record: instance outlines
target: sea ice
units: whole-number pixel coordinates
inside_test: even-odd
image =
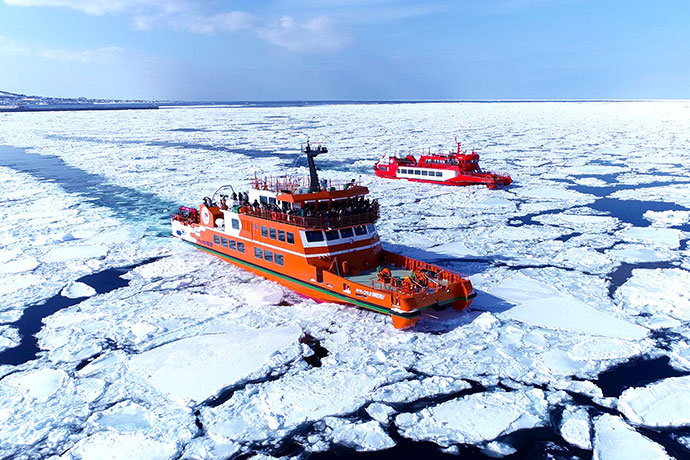
[[[24,308],[57,294],[81,275],[161,257],[128,273],[129,286],[92,297],[44,319],[38,358],[20,368],[0,366],[0,457],[85,457],[129,455],[221,459],[295,440],[305,446],[331,448],[335,437],[352,448],[387,445],[390,440],[380,426],[404,406],[418,411],[395,418],[418,417],[441,445],[448,431],[493,453],[508,454],[514,448],[486,437],[549,422],[548,412],[571,403],[564,392],[581,394],[614,409],[620,401],[603,396],[591,379],[613,364],[643,353],[671,356],[673,365],[690,369],[686,314],[673,303],[683,304],[686,280],[679,273],[634,274],[610,299],[608,274],[620,263],[670,261],[688,269],[687,233],[676,227],[687,225],[687,211],[645,212],[653,227],[631,227],[609,213],[588,208],[601,193],[576,186],[623,188],[610,196],[690,205],[686,191],[690,123],[685,102],[333,105],[305,107],[203,108],[129,112],[10,114],[1,118],[0,137],[8,144],[32,146],[26,160],[39,166],[30,173],[0,165],[1,207],[11,210],[0,233],[2,322],[16,321]],[[294,132],[316,128],[335,153],[320,159],[321,175],[348,181],[358,176],[382,206],[378,228],[387,248],[470,274],[479,295],[468,312],[428,312],[411,331],[392,331],[389,318],[350,307],[315,303],[168,238],[169,203],[192,205],[226,182],[243,191],[256,170],[260,176],[307,172],[298,155]],[[516,182],[505,190],[445,187],[379,179],[371,175],[371,164],[392,146],[415,154],[425,147],[446,150],[461,118],[465,145],[478,147],[485,170],[507,170]],[[282,347],[260,346],[261,357],[237,342],[231,345],[244,369],[232,369],[221,349],[208,340],[294,327]],[[94,187],[76,188],[68,175],[42,181],[39,164],[55,159],[93,175]],[[303,332],[314,336],[328,352],[316,369],[301,359],[298,338]],[[185,386],[175,379],[174,352],[190,363],[194,352],[207,355],[198,365],[176,366],[185,378],[210,372],[211,381]],[[672,327],[673,341],[644,339],[647,330],[626,321],[656,327]],[[575,415],[558,427],[574,443],[585,443]],[[609,456],[603,417],[598,419],[598,459]],[[457,392],[470,391],[468,380],[492,390],[437,404]],[[642,302],[647,282],[671,292]],[[635,431],[620,431],[611,444],[643,438]],[[326,417],[335,426],[362,434],[353,438],[322,423]],[[207,398],[228,387],[224,404]],[[457,406],[469,417],[462,421],[450,411]],[[639,416],[654,419],[655,411],[638,409]],[[532,387],[549,388],[548,396],[537,396]],[[11,385],[16,379],[37,383],[26,386]],[[129,201],[143,198],[144,205],[131,208]],[[140,356],[147,363],[142,370],[134,364]],[[256,135],[269,127],[272,136]]]
[[[562,436],[568,443],[585,450],[592,450],[590,431],[590,418],[586,409],[582,408],[568,408],[563,411],[560,432]]]
[[[679,247],[683,232],[677,229],[653,227],[632,227],[621,231],[619,233],[624,241],[632,243],[642,243],[648,247],[657,248],[662,248],[676,249]]]
[[[38,262],[35,258],[31,257],[26,257],[28,258],[23,258],[5,262],[0,265],[0,274],[16,273],[30,271],[38,266]]]
[[[64,383],[67,378],[67,374],[62,370],[46,368],[34,370],[18,374],[14,374],[8,378],[7,383],[14,386],[19,389],[27,396],[40,402],[46,402]]]
[[[96,294],[96,290],[92,287],[84,283],[80,282],[72,282],[61,291],[61,295],[65,297],[73,299],[83,297],[90,297]]]
[[[591,307],[583,302],[568,295],[563,294],[549,286],[518,274],[504,281],[493,289],[489,290],[488,294],[517,304],[499,315],[503,317],[543,327],[583,334],[598,335],[631,339],[641,339],[647,335],[647,329],[622,320]]]
[[[620,395],[618,408],[632,423],[650,426],[678,427],[690,425],[690,376],[666,378],[665,379],[645,387],[627,389]]]
[[[684,225],[690,222],[690,211],[650,211],[652,210],[644,212],[643,217],[651,222],[653,226],[662,227],[672,227]]]
[[[594,425],[595,432],[594,443],[594,460],[628,460],[633,458],[640,459],[656,459],[660,460],[671,459],[663,448],[636,431],[624,422],[620,417],[605,414],[595,419]]]
[[[367,414],[371,416],[375,420],[382,424],[387,425],[390,421],[391,415],[395,413],[395,409],[385,404],[376,402],[367,406],[366,410]]]
[[[302,330],[297,326],[283,326],[285,327],[242,330],[237,330],[230,334],[220,334],[204,335],[186,338],[165,344],[134,356],[130,360],[130,366],[151,380],[154,385],[181,402],[200,402],[215,395],[224,388],[234,385],[253,374],[263,366],[271,356],[277,353],[285,353],[285,360],[293,360],[298,354],[298,341]]]
[[[690,321],[690,272],[679,268],[671,269],[633,269],[631,278],[622,285],[615,293],[616,298],[620,301],[623,308],[631,314],[637,314],[644,313],[653,316],[664,315],[682,321]]]
[[[61,460],[129,460],[135,459],[140,460],[169,460],[177,450],[174,446],[153,438],[141,433],[123,433],[115,431],[101,431],[81,440],[71,449],[60,457]]]
[[[606,250],[606,254],[613,259],[627,263],[653,262],[671,260],[677,256],[676,252],[667,248],[650,248],[645,245],[637,244],[618,244],[614,248]]]
[[[416,440],[428,440],[445,447],[455,444],[477,444],[520,429],[530,428],[544,424],[547,414],[547,405],[544,394],[541,390],[534,389],[525,391],[504,392],[500,391],[473,394],[428,408],[416,413],[404,413],[397,416],[395,422],[403,436]]]
[[[469,383],[459,379],[438,376],[434,376],[416,380],[402,381],[378,388],[372,395],[372,400],[390,403],[398,403],[409,402],[426,397],[442,394],[448,394],[467,389],[471,387]]]
[[[376,421],[371,421],[363,423],[354,423],[335,417],[327,417],[324,420],[326,426],[325,433],[334,443],[362,452],[383,450],[395,446],[395,442],[385,433],[380,424]]]

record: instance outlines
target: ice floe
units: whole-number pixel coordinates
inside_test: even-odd
[[[455,444],[475,444],[492,440],[500,436],[517,430],[541,425],[545,420],[547,413],[547,404],[542,390],[533,389],[526,391],[502,392],[490,392],[470,395],[425,409],[417,413],[404,413],[397,416],[394,421],[403,436],[416,440],[428,440],[445,447]]]
[[[92,287],[84,283],[80,282],[74,282],[65,287],[61,292],[62,296],[73,299],[83,297],[90,297],[96,294],[96,290]]]
[[[272,355],[282,352],[286,354],[286,360],[293,360],[297,355],[297,344],[302,330],[296,326],[286,326],[278,328],[266,328],[250,330],[235,330],[232,334],[224,333],[204,335],[180,339],[157,347],[134,356],[130,360],[130,366],[151,380],[156,387],[182,402],[190,401],[199,402],[214,396],[222,389],[233,385],[250,376],[264,365]]]
[[[671,458],[662,447],[636,431],[628,425],[619,417],[606,414],[595,419],[594,425],[595,435],[593,444],[594,448],[593,458],[597,460],[628,460],[632,458],[645,459],[655,459],[662,460]]]
[[[568,408],[562,412],[562,420],[560,428],[560,433],[565,440],[571,444],[582,449],[591,450],[592,446],[590,433],[591,427],[589,414],[585,408]]]
[[[627,389],[620,395],[618,408],[631,422],[642,425],[658,427],[677,427],[690,425],[690,376],[676,377],[665,379],[645,387]]]
[[[679,268],[672,269],[636,269],[632,271],[632,277],[623,284],[616,292],[616,298],[620,300],[622,307],[632,314],[646,314],[652,316],[664,315],[668,317],[682,321],[690,321],[690,272]]]
[[[501,313],[502,317],[516,320],[543,327],[585,334],[634,339],[641,339],[647,335],[647,329],[617,318],[607,313],[595,309],[581,301],[520,274],[516,274],[489,291],[490,295],[515,303],[515,306]]]

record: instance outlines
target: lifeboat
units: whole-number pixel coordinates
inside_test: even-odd
[[[230,186],[222,186],[210,197],[205,197],[198,207],[181,207],[172,217],[172,235],[203,251],[278,283],[303,295],[321,301],[352,305],[390,316],[394,327],[400,329],[412,327],[425,310],[450,308],[465,310],[476,295],[468,278],[458,273],[383,249],[375,224],[380,212],[377,201],[367,199],[370,190],[355,181],[341,183],[319,180],[313,158],[328,151],[324,146],[313,148],[308,144],[303,151],[307,156],[310,174],[308,179],[286,177],[255,179],[247,192],[237,192]]]
[[[508,186],[513,182],[508,174],[482,171],[478,164],[480,156],[473,149],[471,153],[461,150],[461,144],[457,142],[457,151],[446,154],[431,154],[423,155],[417,160],[413,155],[397,156],[384,155],[374,166],[375,174],[380,177],[391,179],[404,179],[410,181],[462,186],[475,185],[485,185],[491,189]]]

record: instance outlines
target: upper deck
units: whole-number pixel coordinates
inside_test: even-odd
[[[379,218],[378,201],[366,198],[369,190],[355,181],[331,181],[323,180],[319,182],[319,188],[312,187],[308,179],[285,177],[254,179],[252,186],[246,198],[240,201],[237,213],[305,228],[328,229],[357,226],[373,223]]]

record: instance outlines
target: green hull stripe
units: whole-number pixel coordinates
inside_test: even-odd
[[[435,306],[433,304],[408,313],[395,312],[387,308],[368,303],[327,290],[320,287],[280,273],[237,258],[191,242],[184,240],[187,243],[199,249],[222,258],[229,259],[239,264],[267,273],[285,280],[289,281],[342,300],[348,303],[356,305],[381,313],[408,319],[419,316],[422,311]],[[443,303],[446,305],[454,302],[457,300],[470,300],[465,297],[457,297]]]

